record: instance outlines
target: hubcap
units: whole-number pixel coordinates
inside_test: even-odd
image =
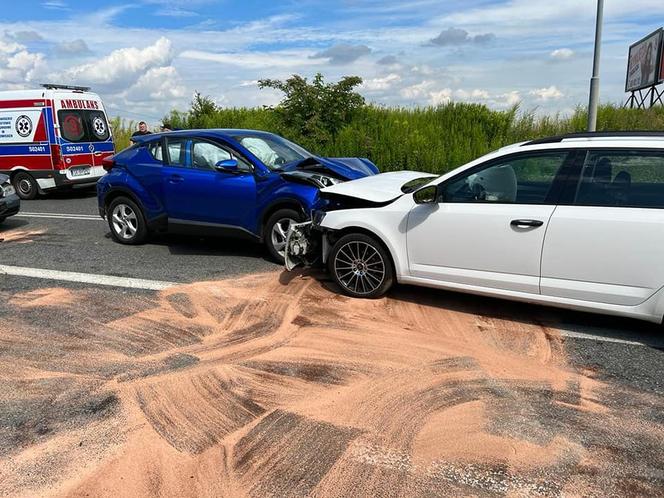
[[[21,179],[18,184],[18,188],[21,193],[26,195],[30,193],[32,189],[32,186],[30,181],[26,179]]]
[[[376,248],[366,242],[358,241],[352,241],[343,245],[336,254],[333,262],[335,274],[342,285],[353,292],[359,294],[368,294],[376,290],[383,282],[385,278],[385,263],[382,257]]]
[[[273,247],[280,256],[285,256],[285,250],[287,234],[292,224],[297,223],[296,220],[289,218],[284,218],[277,221],[277,223],[273,226],[271,234],[271,242]]]
[[[119,204],[113,209],[112,216],[112,223],[115,233],[121,238],[125,240],[130,239],[135,235],[138,229],[138,219],[136,214],[132,208],[125,204]]]

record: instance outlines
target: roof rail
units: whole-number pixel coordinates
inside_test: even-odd
[[[91,87],[68,85],[59,84],[46,83],[40,85],[47,89],[63,89],[68,90],[85,92],[90,91]]]
[[[608,138],[664,138],[664,131],[637,131],[631,130],[629,131],[611,131],[589,132],[584,132],[572,133],[538,139],[526,142],[522,145],[532,145],[563,142],[562,141],[570,139],[577,139]]]

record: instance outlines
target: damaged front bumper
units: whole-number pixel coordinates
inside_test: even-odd
[[[320,224],[325,216],[325,211],[314,211],[312,214],[312,220],[306,222],[291,225],[286,237],[285,258],[285,266],[288,271],[291,271],[299,266],[310,267],[320,263],[324,263],[328,246],[326,237],[320,227]]]

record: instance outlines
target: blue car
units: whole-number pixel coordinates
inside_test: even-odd
[[[379,173],[377,167],[366,158],[326,158],[315,156],[299,146],[277,135],[267,132],[237,129],[209,129],[180,131],[134,137],[135,144],[104,161],[104,168],[109,172],[97,182],[99,214],[107,219],[112,237],[121,244],[138,244],[145,241],[152,231],[172,231],[218,235],[234,235],[264,242],[273,258],[283,263],[285,240],[290,224],[306,220],[318,198],[318,188]]]

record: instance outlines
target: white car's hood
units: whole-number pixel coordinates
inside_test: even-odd
[[[341,183],[322,189],[321,192],[325,194],[334,194],[357,198],[373,202],[387,202],[403,194],[401,187],[407,182],[418,178],[427,177],[435,177],[431,173],[427,173],[411,171],[401,171],[397,172],[389,172],[367,177]]]

